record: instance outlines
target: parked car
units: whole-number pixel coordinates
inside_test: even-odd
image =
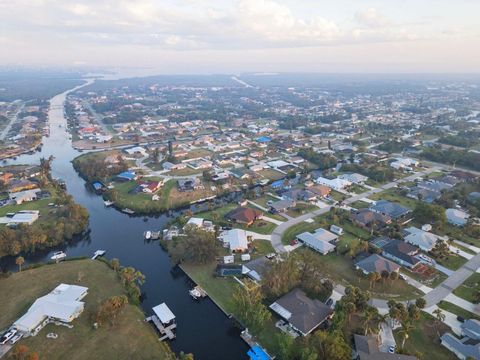
[[[9,342],[10,342],[11,345],[13,345],[20,340],[23,336],[23,335],[24,334],[18,333],[12,337]]]
[[[461,316],[457,316],[457,319],[458,321],[463,323],[464,321],[465,323],[465,319]]]
[[[399,278],[406,281],[407,279],[407,278],[404,274],[400,273],[399,274]]]
[[[17,332],[17,329],[13,328],[10,328],[7,332],[3,334],[3,335],[0,339],[0,345],[2,345],[6,344],[9,340],[13,338]]]
[[[333,304],[333,299],[331,298],[329,298],[326,302],[325,304],[328,306],[332,306]]]
[[[390,347],[389,345],[388,351],[389,353],[394,354],[396,349],[396,346],[395,345],[391,345]]]

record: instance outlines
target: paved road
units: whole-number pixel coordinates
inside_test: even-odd
[[[14,114],[11,115],[9,120],[10,120],[6,127],[3,130],[0,134],[0,140],[4,140],[10,131],[14,123],[18,120],[18,116],[23,110],[25,106],[25,103],[21,103],[21,104],[17,109]]]
[[[88,101],[83,100],[82,103],[83,106],[90,112],[92,116],[100,127],[101,127],[105,135],[106,134],[110,134],[110,132],[108,128],[103,121],[103,119],[101,115],[96,112]]]

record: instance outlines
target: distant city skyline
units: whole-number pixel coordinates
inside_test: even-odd
[[[147,67],[157,69],[161,73],[320,72],[397,73],[480,73],[480,23],[477,18],[480,10],[480,2],[473,0],[450,1],[446,0],[342,0],[336,1],[294,0],[240,0],[236,1],[174,0],[157,1],[151,0],[98,0],[72,1],[50,0],[24,0],[12,1],[0,0],[0,65],[15,65],[28,66]]]

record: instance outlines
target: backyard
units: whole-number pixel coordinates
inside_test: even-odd
[[[63,326],[49,325],[36,336],[19,341],[38,353],[41,359],[113,359],[150,358],[175,359],[165,343],[160,342],[152,327],[143,321],[144,315],[140,308],[129,304],[118,317],[115,327],[105,326],[94,329],[93,320],[99,303],[112,296],[125,294],[117,274],[100,261],[82,260],[76,260],[50,265],[45,265],[35,269],[27,270],[14,274],[9,277],[0,279],[0,328],[5,328],[18,318],[23,315],[36,298],[48,293],[61,283],[81,285],[89,288],[88,295],[84,298],[85,304],[85,311],[73,323],[74,327],[70,329]],[[44,338],[48,332],[58,333],[58,338],[54,340]]]

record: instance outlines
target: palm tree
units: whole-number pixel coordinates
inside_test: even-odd
[[[362,318],[362,323],[364,330],[364,335],[368,335],[368,333],[372,333],[371,323],[373,319],[375,319],[378,315],[378,311],[376,308],[372,307],[369,306],[364,312]]]
[[[446,317],[446,316],[440,308],[436,308],[432,313],[435,317],[435,328],[438,336],[439,336],[438,327],[438,325],[439,323],[444,321]]]
[[[345,309],[348,315],[348,319],[350,322],[351,318],[351,315],[356,311],[356,307],[355,303],[351,302],[347,302],[345,305]]]
[[[371,272],[370,274],[369,272],[368,278],[370,282],[370,289],[372,289],[372,285],[376,282],[381,278],[380,274],[379,274],[376,272]]]
[[[414,324],[410,321],[406,321],[402,322],[402,327],[399,331],[399,332],[402,336],[402,349],[404,348],[406,339],[408,338],[411,331],[415,328]]]
[[[23,271],[22,270],[22,265],[24,264],[25,260],[22,256],[18,256],[15,261],[16,265],[18,265],[19,269],[19,272]]]

